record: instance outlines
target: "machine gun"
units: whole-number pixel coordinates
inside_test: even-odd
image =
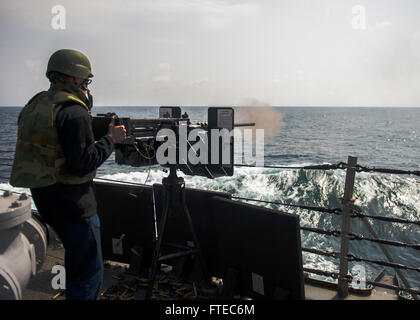
[[[92,124],[96,140],[107,133],[110,120],[114,116],[116,125],[124,125],[127,132],[127,139],[120,144],[116,145],[115,158],[116,163],[123,165],[128,165],[136,167],[160,164],[164,166],[171,166],[181,170],[185,174],[203,176],[210,178],[233,175],[234,144],[233,129],[239,126],[253,126],[255,123],[248,123],[234,124],[234,108],[226,107],[209,107],[208,112],[208,122],[191,122],[187,113],[181,114],[181,107],[159,107],[159,118],[143,119],[124,117],[119,118],[115,113],[99,114],[93,118]]]

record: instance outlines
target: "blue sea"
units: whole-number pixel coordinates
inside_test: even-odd
[[[244,120],[255,121],[260,128],[267,128],[264,146],[264,165],[293,166],[346,162],[349,155],[357,155],[359,164],[364,166],[408,170],[420,170],[420,108],[316,107],[269,107],[252,114],[244,114],[250,118]],[[345,170],[322,170],[276,169],[252,167],[236,167],[234,176],[213,179],[185,176],[186,184],[190,187],[229,192],[235,196],[278,202],[333,208],[341,207],[340,197],[344,191]],[[366,214],[397,217],[414,221],[420,221],[420,177],[412,175],[399,175],[362,172],[356,174],[355,188],[356,202]],[[17,131],[16,122],[20,107],[0,107],[0,115],[2,122],[0,141],[0,189],[25,190],[11,187],[7,182],[10,172]],[[117,180],[151,184],[160,182],[166,174],[161,167],[139,168],[116,165],[113,154],[98,171],[98,177]],[[389,223],[370,219],[380,238],[409,243],[420,243],[420,227],[412,224]],[[270,204],[265,206],[300,215],[300,225],[332,230],[340,230],[341,216]],[[341,238],[302,231],[302,247],[339,251]],[[95,107],[92,114],[114,112],[121,116],[140,118],[154,118],[158,116],[158,107]],[[375,260],[388,261],[376,243],[365,241],[351,241],[350,252],[358,256]],[[419,268],[420,264],[420,252],[416,249],[387,246],[396,263]],[[303,252],[304,267],[338,272],[338,259]],[[181,109],[187,112],[193,121],[207,121],[207,107],[185,107]],[[349,272],[356,263],[366,267],[368,279],[373,279],[383,267],[372,263],[351,262]],[[372,237],[360,219],[354,218],[352,222],[352,232],[368,237]],[[420,287],[420,272],[401,270],[413,287]],[[396,271],[386,266],[387,274],[393,275]],[[243,118],[244,113],[238,108],[234,111]]]

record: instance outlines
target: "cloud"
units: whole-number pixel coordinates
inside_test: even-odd
[[[175,20],[181,20],[194,21],[196,24],[206,28],[212,28],[219,29],[227,26],[232,23],[244,18],[249,18],[260,13],[260,8],[258,4],[254,2],[243,2],[212,0],[157,0],[152,2],[141,3],[140,7],[142,12],[147,14],[145,18],[154,16],[154,20],[158,16],[158,22],[172,22]]]
[[[370,0],[366,20],[370,31],[356,32],[350,27],[348,18],[352,16],[351,5],[338,1],[319,1],[301,0],[290,3],[276,0],[91,0],[64,0],[60,2],[21,0],[17,1],[0,1],[0,68],[9,78],[0,85],[0,104],[22,104],[22,95],[33,96],[33,91],[42,89],[49,84],[44,75],[49,55],[59,48],[73,48],[83,51],[91,60],[95,76],[94,89],[97,100],[107,105],[118,104],[161,104],[162,99],[180,101],[184,104],[193,105],[201,104],[234,105],[240,97],[247,95],[257,96],[276,105],[364,105],[398,103],[403,92],[411,104],[418,104],[420,73],[420,38],[418,13],[420,1],[408,0],[404,4],[389,0]],[[59,3],[67,9],[66,30],[52,30],[51,25],[51,7]],[[169,89],[163,96],[156,88]],[[116,86],[121,94],[115,95]],[[38,74],[39,80],[32,80]]]
[[[392,27],[393,26],[392,22],[388,21],[382,21],[378,23],[371,27],[367,27],[366,30],[370,32],[380,31],[381,30]]]
[[[201,15],[203,24],[205,27],[214,28],[218,29],[223,28],[232,23],[238,22],[243,19],[250,18],[258,14],[260,9],[256,3],[230,3],[226,1],[206,1],[202,0],[200,1],[192,1],[192,3],[195,2],[197,6],[197,13]]]
[[[389,21],[383,21],[379,23],[378,22],[377,27],[378,29],[382,29],[384,28],[393,26],[393,24]]]
[[[214,83],[215,83],[215,79],[206,78],[202,78],[202,79],[195,80],[191,82],[191,85],[194,87],[205,87]]]
[[[43,63],[40,59],[25,59],[24,62],[25,66],[31,70],[37,72],[41,70],[41,65],[42,67]]]
[[[154,83],[155,82],[162,83],[170,82],[171,81],[171,77],[168,75],[158,75],[153,78]]]
[[[167,63],[162,63],[164,62],[160,63],[159,62],[158,66],[157,66],[159,70],[165,71],[170,69],[170,65]]]

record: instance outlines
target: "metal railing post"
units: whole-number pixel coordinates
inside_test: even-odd
[[[351,231],[351,222],[352,202],[354,201],[353,194],[357,160],[357,156],[348,156],[347,168],[343,199],[342,200],[342,211],[341,234],[340,264],[339,268],[338,289],[338,293],[341,297],[345,298],[348,294],[348,290],[349,284],[347,279],[348,269],[348,263],[349,241],[349,234]]]

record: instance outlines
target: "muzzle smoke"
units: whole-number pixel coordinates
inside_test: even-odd
[[[277,132],[282,129],[283,125],[283,117],[282,113],[276,110],[268,104],[253,98],[249,98],[251,99],[246,99],[239,104],[238,108],[235,109],[235,122],[254,122],[256,127],[251,127],[253,131],[253,135],[255,138],[255,130],[260,129],[264,129],[264,139],[270,139],[274,138]]]

